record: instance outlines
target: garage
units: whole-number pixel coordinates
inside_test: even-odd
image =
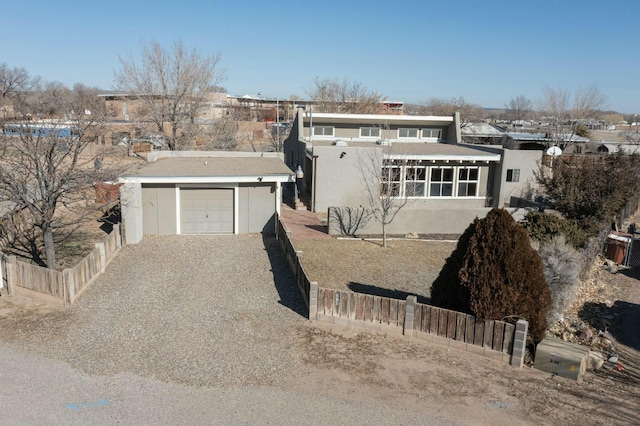
[[[136,243],[146,236],[192,234],[239,234],[252,233],[275,234],[277,216],[280,212],[283,183],[294,183],[295,175],[284,163],[281,153],[207,152],[155,152],[148,155],[147,162],[128,175],[120,178],[120,196],[124,241],[128,244]]]
[[[234,202],[233,189],[223,188],[181,188],[180,193],[180,234],[230,234],[234,232]]]

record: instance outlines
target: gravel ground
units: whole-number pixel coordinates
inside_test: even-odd
[[[275,384],[283,371],[291,370],[296,362],[289,348],[296,343],[296,329],[306,321],[302,315],[304,303],[290,283],[293,278],[274,239],[255,235],[234,236],[174,236],[146,238],[138,245],[125,246],[103,275],[93,283],[72,308],[29,317],[28,310],[5,319],[0,331],[7,341],[45,356],[65,361],[88,373],[109,375],[126,371],[164,381],[205,386],[225,386]]]

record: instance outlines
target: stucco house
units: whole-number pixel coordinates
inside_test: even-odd
[[[416,116],[316,113],[300,109],[285,144],[285,163],[305,176],[297,181],[301,197],[313,212],[327,212],[330,207],[368,207],[368,198],[361,165],[368,152],[378,152],[380,172],[407,202],[387,229],[391,234],[420,233],[461,233],[475,217],[483,217],[492,207],[509,205],[512,196],[518,197],[527,190],[537,162],[541,157],[542,151],[510,151],[498,146],[463,144],[461,138],[459,114],[448,116]],[[378,233],[380,225],[370,222],[360,233]]]
[[[147,164],[135,171],[120,178],[120,193],[124,241],[128,244],[137,243],[146,235],[207,234],[275,233],[275,216],[280,213],[282,197],[282,183],[295,181],[293,173],[284,163],[282,155],[277,153],[227,152],[177,152],[163,151],[150,154]]]

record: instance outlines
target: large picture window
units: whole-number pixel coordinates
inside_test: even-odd
[[[382,176],[381,189],[381,195],[385,196],[391,196],[396,197],[400,196],[402,173],[402,168],[400,165],[396,165],[393,161],[383,167]]]
[[[429,196],[434,197],[449,197],[453,196],[454,169],[451,167],[431,167]]]
[[[405,195],[408,197],[425,197],[427,170],[425,166],[413,165],[405,167]]]
[[[418,161],[410,161],[395,160],[386,162],[383,167],[380,191],[381,195],[387,195],[395,197],[421,198],[440,197],[480,197],[480,167],[474,166],[445,166],[429,165],[430,163]]]
[[[477,196],[478,186],[478,167],[459,167],[458,170],[458,188],[457,197],[473,197]]]

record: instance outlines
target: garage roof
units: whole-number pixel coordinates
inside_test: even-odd
[[[120,182],[160,183],[171,184],[202,183],[218,183],[275,182],[294,182],[294,174],[284,163],[280,157],[266,154],[262,157],[259,152],[252,155],[245,153],[234,156],[227,152],[218,156],[198,156],[194,155],[161,157],[146,164],[128,175],[120,177]]]
[[[258,157],[253,158],[249,157],[194,157],[190,158],[163,158],[145,165],[129,176],[135,177],[204,177],[265,176],[284,175],[288,176],[294,173],[278,158]]]

